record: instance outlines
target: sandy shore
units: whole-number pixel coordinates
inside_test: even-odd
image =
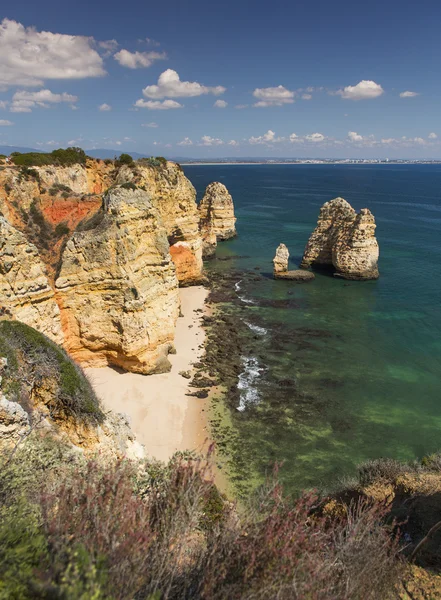
[[[178,319],[175,338],[176,355],[169,355],[172,368],[170,373],[146,376],[129,373],[120,373],[110,368],[90,368],[86,370],[96,392],[106,408],[127,414],[130,419],[132,428],[139,442],[143,444],[148,455],[163,461],[168,460],[177,450],[202,450],[207,447],[207,402],[198,398],[187,396],[189,380],[179,375],[180,371],[192,370],[192,366],[202,354],[205,332],[201,325],[202,313],[194,311],[203,309],[207,291],[201,286],[180,289],[183,316]]]

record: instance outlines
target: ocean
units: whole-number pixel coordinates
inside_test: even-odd
[[[217,257],[232,259],[208,262],[207,269],[248,273],[246,278],[235,280],[234,287],[242,307],[232,307],[251,333],[250,351],[241,357],[242,369],[238,384],[240,400],[228,408],[236,438],[235,457],[247,468],[251,482],[260,482],[275,463],[283,463],[279,474],[288,491],[310,488],[334,489],[343,478],[354,475],[358,464],[382,457],[410,460],[441,450],[441,165],[191,165],[183,168],[201,198],[207,184],[214,180],[224,183],[234,198],[238,237],[218,246]],[[380,257],[380,280],[365,282],[346,281],[318,272],[314,281],[306,284],[272,280],[272,260],[279,242],[286,243],[290,252],[290,268],[297,268],[322,204],[340,195],[357,210],[368,207],[376,218]]]

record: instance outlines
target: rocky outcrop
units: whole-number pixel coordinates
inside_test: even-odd
[[[274,268],[273,273],[275,278],[279,273],[283,273],[288,271],[289,253],[287,246],[285,244],[281,243],[276,250],[276,254],[273,260]]]
[[[49,283],[45,267],[35,246],[27,241],[24,235],[7,222],[4,217],[0,217],[0,308],[4,314],[36,328],[58,343],[63,343],[63,336],[59,308],[55,300],[54,293]]]
[[[105,196],[103,212],[100,223],[92,230],[75,233],[68,242],[63,253],[56,285],[56,297],[60,307],[66,348],[75,359],[88,366],[115,365],[130,371],[147,374],[168,371],[171,365],[166,357],[173,345],[175,325],[179,310],[179,301],[175,268],[170,255],[166,232],[148,194],[140,189],[133,190],[116,187]]]
[[[236,236],[234,208],[233,200],[226,187],[222,183],[214,182],[207,186],[204,196],[199,205],[200,223],[200,228],[203,239],[203,253],[205,258],[213,255],[215,250],[215,242],[229,239]]]
[[[157,165],[146,160],[129,165],[122,166],[119,170],[116,179],[117,183],[132,183],[145,190],[149,193],[152,204],[158,212],[166,229],[172,257],[175,264],[179,283],[183,285],[193,285],[199,283],[203,280],[202,271],[202,241],[199,229],[199,217],[196,201],[196,192],[192,184],[185,176],[179,164],[163,160]]]
[[[309,238],[302,260],[301,267],[327,267],[335,269],[335,275],[348,279],[364,280],[369,279],[375,279],[379,277],[378,266],[379,249],[375,234],[375,220],[371,212],[367,209],[362,209],[358,215],[350,204],[342,198],[337,198],[326,203],[322,206],[316,228]]]
[[[281,243],[276,250],[276,254],[273,260],[274,269],[273,272],[274,279],[283,279],[292,280],[300,282],[312,281],[315,277],[313,273],[301,269],[295,270],[288,270],[289,256],[289,250],[285,244]]]

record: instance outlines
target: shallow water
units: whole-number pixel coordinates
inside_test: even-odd
[[[251,270],[264,275],[257,282],[249,277],[240,283],[238,292],[245,306],[238,312],[253,333],[252,356],[244,356],[243,389],[248,378],[251,390],[242,389],[241,410],[231,414],[252,472],[262,477],[274,462],[284,460],[281,476],[288,488],[333,487],[342,476],[351,475],[359,462],[380,457],[411,459],[441,449],[441,399],[440,388],[441,362],[441,165],[372,166],[297,165],[185,166],[185,172],[197,189],[199,199],[208,183],[216,179],[227,186],[235,201],[238,237],[219,246],[218,256],[238,255],[250,257],[210,264],[209,268]],[[272,261],[277,245],[283,241],[290,249],[292,269],[298,265],[309,234],[314,228],[321,204],[337,196],[345,197],[357,210],[368,206],[376,217],[380,256],[380,280],[371,282],[349,282],[318,273],[314,282],[302,285],[271,279]],[[289,307],[273,307],[265,300],[292,300]],[[296,392],[280,387],[283,379],[296,380]]]

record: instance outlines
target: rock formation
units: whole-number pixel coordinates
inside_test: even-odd
[[[49,283],[45,267],[40,258],[37,248],[26,240],[25,236],[6,221],[5,217],[0,217],[0,310],[6,315],[21,321],[39,330],[58,343],[63,343],[63,335],[61,325],[59,308],[55,300],[54,293]]]
[[[304,282],[309,281],[315,278],[314,274],[309,271],[307,271],[300,269],[288,271],[289,255],[289,250],[285,244],[281,243],[276,250],[276,254],[273,260],[274,268],[273,273],[274,279],[283,279],[294,280],[300,282]]]
[[[337,198],[326,203],[322,206],[316,228],[309,238],[302,260],[301,267],[307,268],[311,266],[335,268],[335,275],[348,279],[364,280],[369,279],[375,279],[379,277],[378,266],[379,249],[375,234],[375,220],[369,209],[362,209],[358,215],[350,204],[342,198]]]
[[[117,177],[117,183],[132,183],[146,190],[150,195],[152,204],[158,212],[166,229],[172,258],[176,266],[176,271],[179,282],[182,286],[198,284],[203,280],[202,269],[202,241],[199,229],[199,217],[196,201],[196,192],[192,184],[185,176],[181,168],[178,164],[164,160],[155,166],[147,160],[138,162],[133,165],[125,165],[120,168]]]
[[[227,189],[224,185],[218,182],[213,182],[207,186],[204,197],[199,205],[200,223],[200,227],[203,239],[203,254],[205,258],[213,255],[215,251],[217,241],[221,241],[229,239],[236,236],[236,231],[235,227],[236,219],[234,215],[234,206],[232,198]]]
[[[56,283],[56,297],[60,307],[66,347],[70,354],[83,364],[96,366],[112,364],[131,371],[145,374],[163,372],[171,368],[167,355],[173,344],[175,323],[180,309],[175,268],[171,259],[165,230],[158,214],[145,191],[139,189],[133,190],[116,187],[105,196],[102,220],[93,230],[75,233],[65,246]]]

